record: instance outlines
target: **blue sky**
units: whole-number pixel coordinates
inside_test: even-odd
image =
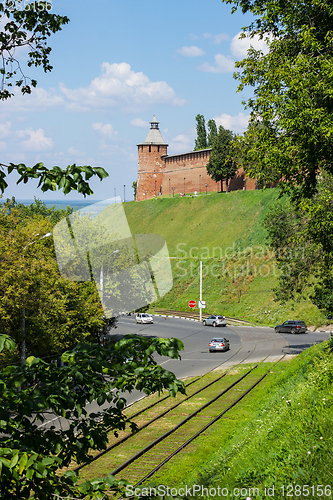
[[[241,28],[251,22],[250,15],[230,14],[230,6],[222,4],[219,0],[170,0],[166,3],[159,0],[53,0],[53,12],[69,16],[71,22],[50,39],[52,72],[44,74],[41,69],[26,69],[27,75],[38,80],[38,86],[29,97],[17,95],[6,102],[0,102],[0,163],[19,162],[31,165],[41,160],[47,167],[58,165],[63,168],[72,163],[102,166],[108,171],[109,177],[101,182],[97,180],[92,182],[94,193],[91,200],[100,200],[118,195],[122,196],[126,185],[126,199],[133,199],[132,183],[137,177],[137,144],[145,140],[154,114],[158,119],[164,140],[169,144],[168,153],[174,154],[193,150],[195,137],[195,116],[199,113],[238,133],[242,133],[247,127],[248,112],[240,102],[251,95],[251,88],[243,93],[236,93],[237,83],[233,78],[234,61],[244,58],[250,43],[257,48],[263,46],[263,42],[237,39]],[[4,197],[14,196],[19,199],[30,199],[36,196],[41,199],[56,200],[65,198],[61,191],[41,193],[35,182],[16,186],[15,174],[11,174],[9,186]],[[66,199],[77,200],[83,197],[73,192]],[[23,62],[27,54],[22,50],[18,55]]]

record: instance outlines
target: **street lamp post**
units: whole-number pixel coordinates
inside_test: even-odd
[[[199,191],[201,195],[201,173],[199,176]]]
[[[185,176],[184,178],[184,197],[185,195]]]
[[[21,332],[22,336],[21,353],[21,366],[25,366],[26,356],[26,343],[25,312],[25,295],[23,295],[23,304],[22,313]],[[43,239],[51,236],[51,233],[49,232],[37,239],[30,242],[23,248],[23,253],[26,249],[27,247]],[[36,236],[39,236],[39,233],[37,233]],[[24,252],[23,254],[23,258],[25,257]]]
[[[207,183],[205,184],[206,188],[206,196],[207,194],[207,190],[208,184]]]
[[[125,203],[125,184],[124,187],[124,200],[123,200]]]

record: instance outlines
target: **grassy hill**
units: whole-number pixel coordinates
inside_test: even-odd
[[[298,303],[290,302],[284,305],[275,302],[272,290],[276,284],[278,272],[273,255],[267,245],[263,222],[271,205],[275,202],[278,196],[277,190],[272,189],[264,191],[236,191],[229,193],[213,193],[196,197],[160,197],[140,202],[131,202],[124,205],[129,224],[133,234],[157,234],[164,237],[167,243],[172,263],[174,285],[172,290],[158,301],[151,305],[151,309],[162,308],[189,311],[188,300],[199,300],[199,261],[203,261],[203,298],[206,302],[206,313],[217,313],[240,318],[260,324],[274,325],[287,319],[304,319],[308,325],[320,325],[325,323],[325,315],[308,301]]]

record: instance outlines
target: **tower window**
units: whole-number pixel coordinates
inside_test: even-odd
[[[160,150],[160,146],[158,144],[158,153]]]
[[[151,152],[151,145],[149,145],[149,152]]]

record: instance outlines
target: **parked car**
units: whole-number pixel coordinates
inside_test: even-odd
[[[146,313],[138,313],[136,316],[136,323],[140,323],[143,324],[148,323],[152,323],[153,325],[153,317]]]
[[[300,333],[306,333],[307,329],[305,322],[300,320],[287,320],[289,321],[285,321],[283,324],[275,326],[275,331],[278,333],[289,333],[293,334]]]
[[[203,320],[203,325],[206,326],[214,326],[212,327],[221,326],[226,326],[226,320],[224,316],[223,316],[212,315],[207,318]]]
[[[213,338],[209,343],[209,352],[222,351],[226,351],[230,349],[230,347],[229,340],[224,338]]]

